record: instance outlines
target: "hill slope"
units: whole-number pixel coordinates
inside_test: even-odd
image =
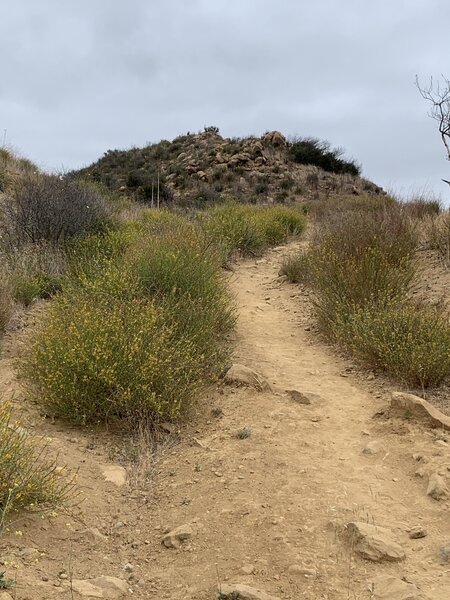
[[[382,188],[350,172],[358,171],[353,162],[339,161],[351,168],[349,173],[338,173],[328,172],[316,166],[296,162],[292,144],[279,131],[268,132],[260,138],[223,138],[215,127],[207,127],[204,132],[179,136],[171,142],[165,140],[142,148],[109,151],[95,163],[73,174],[92,180],[100,182],[116,192],[150,203],[158,201],[158,180],[160,202],[201,206],[205,203],[218,201],[231,196],[238,200],[249,202],[285,202],[314,199],[320,196],[359,194],[377,195],[383,193]]]

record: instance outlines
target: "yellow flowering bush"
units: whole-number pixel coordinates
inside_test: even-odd
[[[51,509],[66,502],[74,493],[73,479],[62,476],[56,472],[56,464],[46,456],[46,448],[43,443],[34,441],[20,425],[12,420],[10,406],[3,402],[0,406],[0,530],[3,525],[8,514],[23,509]]]
[[[385,371],[410,385],[423,388],[440,384],[450,373],[450,327],[448,318],[434,308],[405,303],[375,309],[371,307],[361,310],[357,310],[339,334],[342,339],[346,341],[351,350],[371,364]]]
[[[112,417],[137,418],[145,415],[174,418],[202,382],[203,362],[197,354],[195,344],[175,328],[162,307],[142,298],[109,295],[100,290],[94,295],[84,289],[74,290],[70,297],[64,294],[57,298],[50,308],[41,328],[32,341],[30,353],[25,357],[24,367],[28,376],[38,387],[39,397],[52,413],[78,423],[104,422]]]

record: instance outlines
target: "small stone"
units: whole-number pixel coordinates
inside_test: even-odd
[[[182,542],[192,538],[193,532],[191,526],[187,525],[182,525],[171,531],[165,535],[162,541],[165,547],[170,548],[179,548]]]
[[[410,539],[418,539],[426,537],[427,533],[426,529],[420,526],[417,526],[412,528],[408,531]]]
[[[159,424],[161,425],[160,426],[163,430],[164,431],[169,434],[175,434],[176,432],[176,426],[173,424],[169,422],[163,422]]]
[[[302,392],[298,390],[294,389],[285,390],[286,392],[292,400],[298,404],[309,405],[322,400],[321,396],[312,392]]]
[[[393,414],[398,413],[402,416],[406,413],[420,420],[445,430],[450,430],[450,416],[445,415],[427,401],[417,396],[411,394],[400,392],[392,392],[390,412]]]
[[[317,574],[315,570],[316,569],[306,568],[300,565],[294,564],[289,566],[288,571],[290,574],[300,576],[311,577],[315,577]]]
[[[67,580],[68,578],[68,577],[67,573],[63,572],[62,571],[59,575],[59,578],[62,580]]]
[[[441,546],[439,550],[439,558],[442,563],[450,563],[450,541],[446,544]]]
[[[250,575],[254,573],[255,567],[254,565],[245,565],[240,569],[241,573],[242,573],[246,575]]]
[[[435,441],[435,444],[444,447],[448,447],[448,445],[447,441],[440,439],[439,439]]]
[[[426,471],[425,468],[421,467],[415,471],[415,476],[418,477],[422,478],[426,475]]]
[[[434,473],[430,476],[427,490],[427,494],[431,497],[436,500],[440,500],[448,496],[449,492],[444,480],[438,473]]]
[[[122,487],[126,483],[127,475],[126,469],[120,466],[116,465],[107,465],[102,468],[102,472],[105,480],[112,483],[118,487]]]
[[[378,441],[376,440],[372,440],[365,446],[362,452],[367,455],[374,455],[379,453],[380,449],[380,445]]]
[[[423,459],[423,455],[418,453],[414,453],[416,454],[413,454],[413,459],[418,462],[419,462]]]
[[[243,584],[221,584],[218,589],[220,600],[280,600],[280,599],[269,595],[262,591]]]
[[[109,539],[104,535],[98,530],[99,529],[93,527],[88,529],[81,532],[80,536],[84,537],[88,539],[92,542],[105,542]]]
[[[128,593],[128,585],[124,580],[114,577],[102,576],[94,579],[80,580],[73,580],[71,583],[72,590],[84,597],[93,598],[102,598],[114,600],[122,598]]]
[[[134,567],[133,566],[131,563],[126,563],[123,568],[125,571],[130,573],[134,571]]]

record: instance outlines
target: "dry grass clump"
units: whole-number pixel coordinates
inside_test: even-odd
[[[12,420],[10,407],[5,403],[0,403],[0,530],[4,524],[6,517],[11,513],[24,509],[40,510],[52,509],[65,503],[74,495],[74,480],[58,474],[55,462],[47,457],[45,444],[35,442],[20,425]]]
[[[382,213],[397,204],[396,200],[391,196],[387,195],[379,196],[351,195],[353,196],[332,196],[328,198],[320,198],[308,204],[306,209],[313,220],[319,223],[326,222],[329,218],[333,218],[340,213],[346,213],[350,211],[357,213],[367,213],[372,214],[381,212]]]
[[[0,263],[1,268],[0,279],[0,334],[4,331],[10,319],[13,308],[13,291],[9,275],[4,264]]]
[[[445,212],[429,220],[427,224],[426,241],[430,249],[437,251],[447,266],[450,266],[450,212]]]
[[[12,291],[15,301],[27,306],[36,298],[49,298],[61,289],[67,266],[65,251],[63,247],[42,243],[15,248],[11,248],[3,255],[8,267]]]

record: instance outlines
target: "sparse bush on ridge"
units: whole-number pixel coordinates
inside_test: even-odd
[[[319,167],[323,170],[339,174],[349,174],[353,176],[359,176],[361,171],[360,166],[354,161],[342,159],[344,152],[341,148],[332,148],[328,142],[319,140],[318,138],[307,137],[293,140],[290,146],[290,154],[293,160],[299,164],[312,165]]]
[[[40,442],[35,442],[19,424],[11,418],[11,408],[3,401],[0,405],[0,531],[3,526],[8,515],[23,509],[40,510],[51,509],[66,503],[74,494],[74,481],[66,476],[62,476],[56,472],[56,463],[48,458],[45,445]]]

